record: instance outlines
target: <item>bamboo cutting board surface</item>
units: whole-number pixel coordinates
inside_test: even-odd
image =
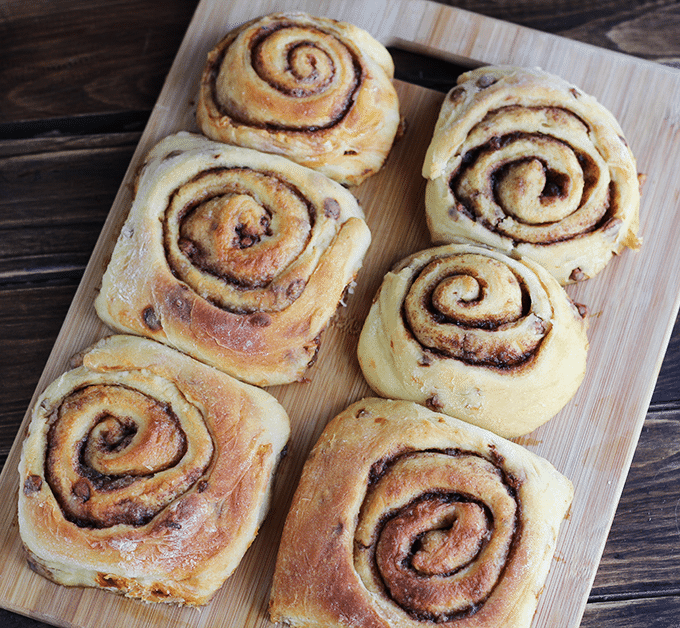
[[[641,209],[642,251],[622,253],[599,276],[567,290],[576,301],[588,305],[590,349],[586,379],[574,398],[552,421],[517,441],[550,461],[576,485],[571,513],[563,525],[551,571],[539,603],[533,627],[578,626],[633,455],[680,302],[680,226],[678,205],[680,198],[680,73],[668,68],[422,0],[336,1],[201,1],[125,177],[35,394],[65,370],[70,356],[110,332],[95,316],[92,304],[102,273],[128,210],[133,176],[144,154],[162,137],[177,130],[195,130],[194,97],[206,54],[228,29],[247,19],[272,11],[296,9],[349,21],[365,28],[386,45],[405,47],[469,66],[498,63],[541,67],[563,77],[595,96],[618,117],[643,173],[647,174]],[[353,293],[323,336],[318,362],[309,372],[309,382],[268,389],[286,408],[293,424],[289,455],[282,465],[270,514],[240,566],[211,603],[201,610],[145,604],[101,591],[57,586],[28,570],[21,549],[16,520],[17,468],[24,428],[19,434],[0,478],[0,495],[5,506],[0,516],[0,606],[61,626],[95,627],[212,626],[266,627],[269,590],[280,533],[304,459],[328,420],[353,401],[371,394],[355,361],[356,341],[373,295],[390,266],[405,255],[430,245],[424,218],[424,182],[419,172],[444,95],[398,82],[402,112],[409,122],[406,134],[396,146],[384,170],[354,191],[366,213],[374,239]]]

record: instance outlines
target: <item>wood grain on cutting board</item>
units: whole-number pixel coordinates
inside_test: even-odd
[[[544,627],[578,625],[627,473],[679,304],[680,262],[678,207],[680,188],[676,174],[680,161],[680,74],[664,67],[452,8],[421,1],[343,2],[223,2],[204,0],[199,5],[118,194],[35,394],[67,368],[69,357],[109,331],[96,317],[91,303],[130,203],[133,176],[146,151],[163,136],[181,129],[194,130],[194,96],[206,53],[228,29],[250,18],[273,11],[296,9],[349,21],[362,26],[387,45],[406,47],[471,66],[490,62],[542,67],[562,76],[595,96],[617,116],[646,178],[641,211],[642,251],[622,253],[600,276],[567,290],[578,301],[587,305],[591,315],[588,372],[576,396],[555,419],[517,442],[547,458],[575,483],[575,499],[564,528],[533,626]],[[356,340],[371,300],[386,270],[402,256],[430,245],[424,219],[422,162],[443,95],[400,82],[398,89],[408,128],[382,172],[354,191],[365,210],[374,241],[357,281],[357,287],[322,338],[318,362],[309,372],[309,382],[269,389],[287,409],[292,421],[291,452],[282,466],[271,514],[238,570],[209,605],[201,610],[145,604],[100,591],[64,588],[47,581],[28,570],[20,547],[15,510],[22,429],[0,477],[0,492],[5,504],[0,519],[2,534],[0,574],[0,605],[57,625],[105,628],[109,626],[270,626],[266,612],[275,554],[288,503],[307,453],[328,420],[347,405],[370,392],[361,375],[355,358]]]

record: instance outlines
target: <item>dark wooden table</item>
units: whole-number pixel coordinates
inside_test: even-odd
[[[4,463],[115,194],[197,4],[197,0],[58,0],[47,2],[4,0],[0,9],[0,356],[0,466]],[[582,622],[583,627],[680,628],[680,322],[676,322],[645,424]],[[676,67],[680,72],[680,3],[673,0],[606,2],[530,0],[445,0],[447,4]],[[399,77],[445,91],[455,79],[455,69],[420,66],[395,52]],[[43,623],[0,609],[2,628],[38,628]]]

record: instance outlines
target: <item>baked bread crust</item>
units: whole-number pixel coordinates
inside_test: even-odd
[[[366,31],[352,24],[298,12],[270,14],[251,21],[228,33],[209,54],[201,81],[197,110],[197,121],[202,132],[212,139],[282,155],[321,172],[345,185],[357,185],[380,169],[384,163],[400,128],[399,100],[392,84],[394,64],[388,51]]]
[[[110,336],[78,356],[73,368],[54,381],[36,401],[21,456],[18,518],[20,533],[32,569],[61,585],[98,587],[146,601],[204,605],[234,570],[255,537],[268,509],[275,470],[290,433],[287,413],[272,396],[159,343],[132,336]]]
[[[639,224],[640,186],[635,159],[615,117],[594,98],[561,78],[541,70],[506,66],[483,67],[463,74],[444,100],[423,167],[423,176],[428,179],[426,194],[426,215],[433,241],[437,244],[468,239],[534,259],[553,273],[563,285],[594,277],[624,248],[638,249],[641,243],[637,236]]]
[[[248,383],[264,386],[300,381],[317,356],[320,337],[360,268],[371,238],[362,211],[352,193],[325,176],[280,157],[207,140],[203,136],[182,132],[163,139],[151,150],[138,178],[135,197],[94,303],[99,317],[116,331],[146,336],[167,344]]]
[[[271,619],[296,628],[344,627],[379,628],[412,628],[435,625],[454,628],[527,628],[531,623],[552,559],[560,526],[571,503],[574,487],[550,463],[525,449],[484,430],[403,400],[364,399],[350,406],[329,423],[310,454],[286,520],[274,575],[270,606]]]
[[[358,343],[358,359],[365,378],[373,390],[383,397],[411,400],[485,428],[507,438],[519,436],[530,432],[554,416],[574,395],[585,375],[588,346],[586,312],[574,304],[555,278],[539,265],[527,259],[513,259],[498,251],[472,244],[449,244],[420,251],[405,259],[385,276],[365,321]]]

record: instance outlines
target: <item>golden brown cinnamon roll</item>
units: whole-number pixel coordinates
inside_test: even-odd
[[[528,433],[555,415],[574,395],[584,376],[588,346],[586,310],[574,304],[553,276],[535,262],[511,258],[500,252],[477,245],[451,244],[424,250],[405,259],[386,275],[366,319],[358,344],[359,363],[368,383],[377,393],[385,397],[411,400],[485,428],[505,437],[513,437]]]
[[[444,101],[422,171],[427,180],[426,205],[428,225],[435,243],[453,242],[463,238],[484,243],[507,252],[514,251],[541,263],[564,284],[590,278],[602,270],[612,257],[627,247],[639,249],[638,231],[640,194],[636,161],[614,116],[591,96],[562,79],[540,70],[501,66],[480,68],[463,74]]]
[[[400,125],[398,98],[391,82],[394,72],[393,60],[387,50],[367,32],[349,23],[293,12],[271,14],[249,22],[229,33],[209,54],[200,85],[197,120],[202,132],[213,139],[285,156],[347,185],[356,185],[381,168],[390,150]]]
[[[62,585],[98,587],[148,601],[200,605],[206,603],[234,570],[254,538],[267,510],[275,469],[290,432],[286,413],[272,396],[258,388],[243,383],[157,342],[130,336],[110,336],[85,352],[72,369],[53,382],[36,402],[21,457],[18,517],[21,537],[28,554],[29,564],[39,573]]]
[[[528,628],[552,560],[559,528],[572,500],[572,484],[544,459],[489,432],[406,401],[366,399],[351,405],[328,424],[306,463],[285,524],[274,575],[270,606],[271,618],[296,628],[355,626],[378,628],[414,628],[437,625],[452,628]]]
[[[240,379],[256,385],[282,384],[301,379],[316,356],[322,333],[360,268],[371,237],[356,199],[345,188],[325,176],[280,157],[210,141],[199,135],[180,133],[163,139],[150,153],[138,179],[135,199],[114,251],[95,304],[99,317],[116,330],[148,336],[177,348]]]

